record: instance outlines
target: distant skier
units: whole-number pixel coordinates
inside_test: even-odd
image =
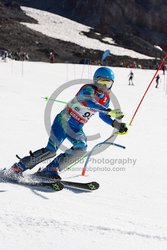
[[[156,77],[156,84],[155,88],[158,88],[160,79],[159,73]]]
[[[128,74],[129,78],[129,85],[134,85],[133,81],[134,73],[131,71],[129,75]]]
[[[165,62],[162,67],[163,75],[165,75],[166,67]]]
[[[122,111],[118,109],[113,110],[109,109],[110,95],[109,95],[114,82],[114,75],[113,71],[109,68],[105,67],[101,67],[96,70],[93,79],[93,83],[87,84],[82,87],[76,95],[67,105],[56,117],[52,125],[50,135],[47,146],[38,150],[34,152],[30,151],[30,155],[23,158],[17,163],[14,164],[9,170],[10,173],[19,174],[28,169],[32,169],[34,167],[38,164],[48,159],[56,156],[56,153],[63,141],[67,138],[71,142],[73,146],[71,148],[60,154],[43,169],[38,171],[36,174],[44,177],[60,179],[59,172],[69,166],[73,162],[79,159],[86,154],[87,144],[87,139],[83,131],[83,125],[88,122],[91,117],[97,112],[99,112],[99,117],[105,122],[111,126],[117,129],[119,134],[126,134],[128,129],[125,123],[118,122],[116,118],[121,119],[124,115]]]
[[[55,56],[53,52],[50,52],[50,56],[49,57],[50,63],[55,63]]]

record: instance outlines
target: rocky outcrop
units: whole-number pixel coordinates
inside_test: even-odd
[[[128,48],[149,56],[156,57],[162,57],[164,53],[154,47],[154,45],[162,46],[165,50],[167,47],[167,37],[165,24],[167,23],[165,12],[166,12],[166,5],[164,5],[165,0],[147,0],[147,4],[141,0],[113,0],[115,1],[107,0],[46,0],[0,0],[0,48],[4,48],[10,50],[23,50],[29,53],[31,60],[39,60],[46,61],[48,60],[50,51],[56,51],[56,62],[63,62],[65,61],[77,63],[86,57],[96,62],[101,56],[102,51],[94,51],[86,49],[74,44],[47,37],[38,32],[33,31],[22,25],[18,22],[35,22],[37,21],[25,15],[18,4],[41,9],[56,13],[86,24],[93,27],[86,35],[97,39],[96,30],[101,33],[99,40],[107,36],[111,35],[116,42],[123,47]],[[117,56],[112,56],[110,59],[113,65],[118,66],[124,59],[129,65],[133,59]],[[138,64],[147,65],[144,61],[136,60]],[[148,65],[152,65],[151,59]]]
[[[167,7],[166,0],[149,0],[145,1],[137,0],[117,0],[113,1],[105,1],[103,13],[107,13],[103,16],[101,13],[99,25],[98,23],[99,28],[104,28],[106,32],[110,29],[114,28],[122,32],[131,33],[144,39],[152,43],[161,45],[166,42],[167,38],[167,31],[166,27],[167,19]]]
[[[16,0],[21,4],[34,7],[63,15],[75,20],[85,23],[105,33],[111,34],[117,32],[122,32],[131,33],[144,39],[155,44],[164,45],[167,43],[167,31],[166,27],[167,21],[167,4],[166,0],[149,0],[145,1],[141,0],[113,0],[115,1],[107,0],[61,0],[63,1],[55,0]]]

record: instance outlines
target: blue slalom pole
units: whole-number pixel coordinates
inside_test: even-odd
[[[117,134],[115,134],[114,132],[114,134],[109,137],[109,138],[102,142],[95,145],[89,153],[85,162],[85,164],[82,170],[82,176],[84,176],[87,169],[87,166],[90,158],[93,152],[96,148],[100,147],[105,144],[107,144],[122,148],[123,149],[127,148],[126,147],[116,143],[110,142],[108,141]]]

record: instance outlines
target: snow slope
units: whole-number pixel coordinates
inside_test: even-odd
[[[88,38],[90,37],[85,36],[83,32],[89,32],[91,28],[91,27],[81,24],[64,17],[44,11],[36,9],[26,7],[22,7],[22,9],[27,15],[32,17],[38,21],[38,24],[26,23],[22,23],[26,26],[32,29],[40,32],[48,36],[65,41],[71,42],[79,45],[83,47],[91,49],[104,51],[106,50],[110,50],[111,54],[115,55],[124,56],[129,56],[133,58],[146,59],[153,59],[153,58],[131,50],[120,47],[115,43],[113,39],[109,37],[105,37],[102,42],[96,39]]]
[[[167,157],[166,153],[167,143],[167,132],[166,128],[167,118],[166,108],[167,104],[167,97],[164,92],[164,78],[160,73],[161,79],[160,87],[155,90],[155,84],[152,86],[127,135],[117,137],[116,142],[126,146],[126,150],[112,147],[97,155],[93,156],[89,165],[89,170],[86,177],[79,176],[83,164],[79,164],[71,170],[65,172],[60,175],[71,180],[78,180],[82,181],[95,180],[100,183],[100,189],[92,193],[76,192],[67,189],[57,193],[51,192],[46,192],[36,189],[5,183],[0,183],[0,193],[1,197],[0,208],[0,250],[12,250],[49,250],[53,249],[66,250],[96,250],[104,250],[109,249],[120,250],[149,250],[167,250],[167,224],[166,220],[167,210],[167,197],[166,168]],[[74,79],[91,78],[97,66],[62,64],[53,64],[11,61],[7,63],[0,63],[0,117],[1,121],[0,146],[1,156],[0,161],[1,167],[9,167],[16,161],[15,154],[22,156],[26,155],[30,149],[34,150],[46,145],[48,137],[44,124],[44,111],[47,103],[40,97],[49,96],[60,86],[67,81]],[[154,71],[135,69],[134,76],[135,86],[128,86],[128,79],[129,69],[119,68],[113,68],[116,75],[113,91],[126,115],[124,121],[129,122],[140,99],[153,75]],[[100,131],[100,138],[94,141],[89,141],[89,149],[97,143],[104,140],[112,133],[112,128],[100,121],[97,114],[85,127],[85,132],[88,136]],[[59,100],[68,101],[78,90],[80,86],[76,85],[67,89],[60,94]],[[52,110],[51,119],[65,106],[59,103],[55,103]]]

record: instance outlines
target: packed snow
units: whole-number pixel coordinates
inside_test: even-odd
[[[26,7],[22,7],[23,10],[27,15],[32,17],[38,21],[38,24],[26,23],[22,23],[26,26],[32,29],[42,33],[53,38],[59,39],[65,41],[71,42],[79,45],[84,48],[92,49],[101,51],[110,50],[111,54],[115,55],[124,56],[129,56],[133,58],[146,59],[155,59],[132,50],[123,48],[117,45],[113,39],[109,37],[105,37],[103,40],[104,42],[99,41],[99,40],[87,37],[83,32],[90,32],[91,27],[87,26],[71,20],[67,18],[48,12],[36,9]]]
[[[166,78],[160,71],[161,82],[157,90],[154,82],[135,118],[127,135],[117,137],[115,142],[126,146],[125,150],[111,146],[104,151],[92,157],[85,177],[81,176],[82,162],[78,164],[70,170],[61,173],[61,177],[69,180],[82,181],[94,180],[100,182],[100,188],[93,192],[76,192],[66,189],[57,193],[6,183],[0,183],[1,200],[0,205],[0,250],[14,250],[50,250],[54,249],[67,250],[104,250],[109,249],[120,250],[148,250],[167,249],[167,196],[166,167],[167,157],[166,153],[167,143],[167,132],[166,128],[167,118],[166,108],[167,104],[167,98],[165,91]],[[75,79],[91,79],[98,66],[63,64],[54,64],[10,61],[6,63],[0,62],[0,113],[1,123],[0,146],[1,156],[0,161],[1,167],[9,168],[16,160],[15,153],[22,157],[27,155],[30,149],[35,150],[46,145],[48,137],[44,122],[44,113],[47,102],[41,97],[50,96],[59,87],[66,82]],[[113,88],[113,92],[118,99],[125,116],[124,121],[128,124],[143,94],[155,72],[150,70],[133,69],[135,86],[128,86],[128,75],[131,69],[119,68],[113,68],[116,78]],[[100,133],[100,138],[88,142],[88,149],[107,138],[112,134],[113,129],[99,119],[96,114],[85,127],[85,134],[90,135]],[[69,101],[82,85],[74,85],[64,90],[57,98],[63,101]],[[57,113],[63,109],[64,105],[60,103],[54,103],[51,114],[52,121]],[[27,175],[37,170],[38,167],[24,174]],[[70,146],[67,141],[65,146]]]

